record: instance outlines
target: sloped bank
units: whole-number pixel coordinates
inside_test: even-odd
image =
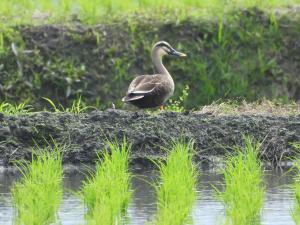
[[[195,139],[196,159],[203,160],[213,156],[223,156],[230,147],[243,144],[243,135],[251,135],[257,140],[264,141],[261,149],[263,158],[275,164],[285,157],[295,154],[291,143],[300,141],[300,115],[294,116],[281,116],[229,115],[225,116],[199,113],[195,112],[189,113],[182,113],[166,112],[154,115],[142,112],[132,112],[120,110],[108,110],[106,111],[94,111],[90,113],[82,114],[39,112],[26,115],[12,116],[5,116],[1,114],[0,131],[0,165],[5,166],[10,165],[15,160],[26,159],[30,160],[32,147],[37,144],[41,146],[47,141],[51,144],[51,138],[60,143],[64,143],[68,146],[64,151],[64,163],[91,163],[97,158],[96,153],[103,149],[106,138],[116,138],[120,140],[125,136],[133,145],[132,160],[141,163],[149,157],[159,158],[165,156],[166,152],[162,149],[174,138],[191,138]]]
[[[274,14],[255,9],[238,10],[225,15],[220,21],[216,16],[208,20],[188,18],[183,19],[174,17],[162,19],[152,15],[146,15],[112,21],[108,18],[99,25],[88,25],[76,20],[66,24],[59,24],[25,25],[13,27],[3,31],[0,29],[1,42],[0,51],[0,98],[13,102],[29,100],[29,104],[42,110],[44,106],[49,104],[41,97],[46,97],[65,106],[70,106],[73,99],[80,94],[88,105],[96,105],[105,108],[113,102],[117,107],[122,107],[121,98],[125,93],[129,83],[136,74],[151,74],[153,70],[150,55],[151,47],[156,41],[165,40],[169,42],[177,49],[188,54],[187,60],[166,59],[165,64],[174,78],[176,84],[175,97],[180,95],[185,85],[190,85],[190,92],[185,106],[191,108],[210,103],[215,100],[241,97],[251,101],[264,97],[300,100],[299,58],[300,52],[300,10],[293,8],[285,10],[279,10]]]

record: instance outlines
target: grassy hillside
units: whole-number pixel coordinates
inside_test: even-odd
[[[164,59],[165,64],[174,78],[176,86],[175,97],[180,96],[185,86],[189,85],[189,94],[184,106],[191,108],[221,99],[244,99],[251,101],[264,97],[286,101],[300,99],[300,59],[300,14],[297,5],[300,0],[288,1],[230,1],[225,4],[222,0],[208,1],[197,0],[191,1],[147,1],[100,1],[70,1],[19,1],[1,0],[0,5],[1,20],[5,21],[0,28],[0,97],[10,102],[21,102],[26,100],[32,105],[39,107],[49,104],[41,97],[46,97],[65,106],[71,105],[73,100],[81,95],[86,104],[107,107],[113,102],[119,107],[124,107],[120,100],[125,93],[131,79],[137,74],[151,74],[153,70],[150,54],[152,45],[158,40],[166,40],[179,50],[188,54],[188,59]],[[21,9],[26,12],[18,15]]]

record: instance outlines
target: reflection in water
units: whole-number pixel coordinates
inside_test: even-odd
[[[290,215],[293,204],[293,193],[289,186],[293,181],[292,176],[282,176],[282,173],[268,172],[265,178],[268,186],[262,219],[262,225],[290,225],[294,224]],[[128,210],[128,216],[129,224],[136,225],[140,225],[145,224],[153,219],[156,209],[156,205],[154,188],[148,183],[153,183],[157,178],[157,173],[153,171],[135,172],[132,184],[134,191],[133,199]],[[192,216],[193,216],[194,225],[217,225],[221,224],[225,217],[222,204],[215,199],[211,184],[217,186],[222,180],[222,176],[214,172],[202,171],[199,183],[198,194],[198,198],[195,205]],[[73,193],[79,190],[81,183],[84,178],[83,174],[79,172],[69,172],[65,175],[64,182],[65,191],[62,205],[59,212],[59,217],[62,225],[75,225],[84,224],[84,214],[85,210],[78,196]],[[0,225],[13,225],[13,213],[10,195],[10,188],[13,183],[18,180],[19,175],[12,172],[0,172]]]

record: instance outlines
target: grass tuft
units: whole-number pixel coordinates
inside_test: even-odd
[[[225,167],[223,171],[224,179],[224,192],[217,190],[217,196],[225,206],[226,212],[226,220],[227,224],[237,225],[244,224],[242,225],[253,224],[259,224],[260,220],[261,210],[263,205],[265,189],[262,176],[263,172],[261,163],[258,158],[258,155],[260,144],[253,144],[251,138],[247,137],[245,139],[245,150],[238,149],[237,155],[231,156],[227,158]]]
[[[46,148],[37,150],[41,153],[33,154],[32,163],[20,162],[16,163],[23,176],[20,182],[15,184],[12,190],[12,198],[14,203],[14,207],[16,211],[16,224],[31,225],[52,224],[56,219],[56,214],[60,206],[63,192],[62,189],[62,179],[63,175],[62,164],[61,151],[59,146],[55,144],[54,149]]]
[[[160,225],[181,225],[186,223],[196,198],[196,193],[197,173],[196,168],[192,161],[193,151],[193,142],[191,141],[187,143],[180,141],[174,143],[166,163],[161,162],[158,165],[160,172],[161,182],[156,187],[158,202],[158,211],[155,224]]]
[[[96,163],[96,170],[94,174],[84,182],[83,187],[81,191],[81,195],[85,205],[87,208],[86,219],[88,224],[98,224],[107,225],[120,224],[121,219],[127,208],[131,198],[132,193],[130,189],[130,182],[131,176],[128,170],[129,157],[131,146],[124,138],[121,144],[120,143],[107,141],[108,147],[103,154],[103,158]]]
[[[80,96],[73,100],[71,107],[67,108],[60,104],[57,106],[51,99],[44,97],[42,98],[45,100],[49,103],[54,111],[55,112],[68,112],[76,114],[78,114],[82,113],[87,112],[87,110],[92,108],[94,108],[90,106],[86,106],[86,105],[83,101],[81,97],[82,96]]]
[[[0,113],[2,113],[6,115],[13,115],[24,114],[28,113],[32,111],[32,109],[28,104],[27,106],[27,102],[25,102],[18,104],[13,104],[3,101],[5,102],[0,102]]]

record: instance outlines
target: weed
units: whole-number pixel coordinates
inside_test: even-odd
[[[31,112],[32,110],[31,106],[28,105],[27,102],[25,102],[17,104],[13,104],[6,102],[0,102],[0,113],[2,113],[6,115],[12,115],[25,114]]]
[[[57,212],[60,206],[62,198],[62,167],[61,148],[56,143],[53,150],[49,148],[41,149],[37,149],[37,153],[33,154],[31,164],[23,162],[16,162],[16,164],[23,176],[20,182],[16,183],[12,189],[12,196],[14,204],[14,208],[16,209],[16,224],[29,225],[51,224],[55,221]]]
[[[179,96],[178,100],[174,100],[170,99],[169,101],[169,105],[167,105],[166,110],[168,111],[183,112],[185,109],[184,104],[186,101],[189,93],[189,87],[190,86],[186,85],[182,92],[181,96]]]
[[[82,100],[80,95],[77,99],[73,100],[72,104],[70,108],[65,108],[60,104],[57,106],[51,99],[44,97],[42,98],[45,100],[49,103],[55,112],[68,112],[77,114],[86,112],[89,109],[94,107],[88,106],[87,107],[83,101]]]
[[[109,225],[120,224],[121,218],[127,207],[131,198],[130,182],[131,176],[128,170],[129,156],[131,147],[127,142],[125,138],[121,144],[114,142],[107,141],[109,149],[106,149],[104,153],[96,164],[96,171],[84,183],[81,191],[81,195],[85,205],[86,205],[87,209],[86,217],[88,224],[98,224]]]
[[[165,164],[162,162],[158,164],[160,173],[161,181],[156,187],[158,203],[158,210],[155,224],[160,225],[181,225],[186,223],[196,198],[196,193],[197,173],[196,168],[192,161],[193,151],[193,142],[191,141],[187,143],[180,141],[174,143]]]

